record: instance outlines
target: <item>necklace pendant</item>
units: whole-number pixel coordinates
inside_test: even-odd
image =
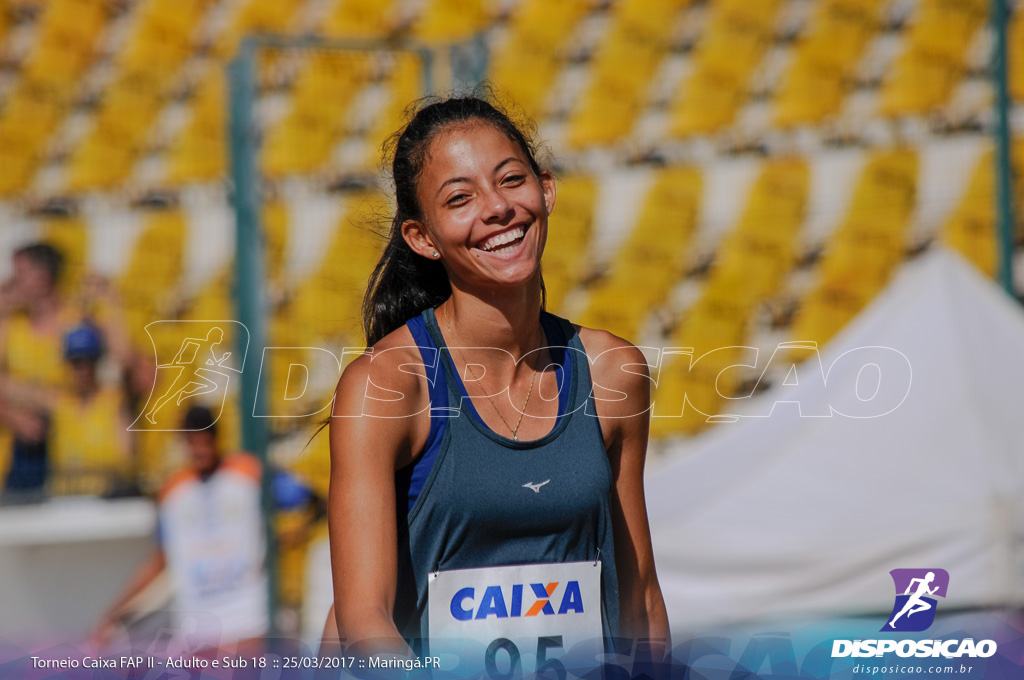
[[[514,434],[512,439],[514,440],[512,441],[518,441],[518,438],[516,434]]]

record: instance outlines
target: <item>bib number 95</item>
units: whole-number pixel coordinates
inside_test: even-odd
[[[497,638],[488,645],[484,654],[484,664],[488,677],[494,680],[510,680],[523,675],[522,656],[519,647],[514,641],[507,638]],[[563,650],[562,636],[547,636],[537,638],[535,669],[538,677],[547,680],[567,680],[567,672],[563,663],[553,656]]]

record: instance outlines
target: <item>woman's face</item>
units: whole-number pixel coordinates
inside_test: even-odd
[[[403,235],[415,252],[430,259],[436,250],[454,285],[462,287],[486,287],[523,284],[536,275],[546,239],[548,216],[554,204],[555,190],[553,177],[545,170],[538,177],[531,169],[528,159],[518,145],[493,126],[483,122],[472,122],[453,126],[443,131],[430,143],[416,189],[423,221],[408,221],[403,226]]]

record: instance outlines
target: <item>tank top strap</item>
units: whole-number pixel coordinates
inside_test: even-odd
[[[397,508],[407,512],[411,511],[426,484],[436,459],[440,453],[448,420],[450,397],[445,372],[441,367],[441,354],[428,331],[422,315],[411,319],[406,323],[419,351],[427,379],[430,410],[430,426],[427,439],[422,449],[412,463],[396,471],[395,478]]]
[[[449,403],[446,376],[442,368],[441,353],[427,326],[424,315],[420,315],[409,320],[407,325],[419,351],[426,373],[428,384],[428,391],[432,414],[436,409],[446,409]]]
[[[453,371],[454,367],[446,344],[440,331],[436,316],[432,307],[428,307],[419,315],[423,322],[424,329],[437,351],[438,358],[437,363],[439,375],[444,374],[444,379],[447,389],[448,403],[457,406],[461,400],[456,381],[457,377]]]
[[[593,392],[592,382],[588,356],[574,325],[567,319],[544,311],[541,316],[547,318],[553,326],[557,327],[561,335],[558,341],[563,346],[567,348],[567,356],[564,363],[567,368],[571,362],[573,369],[566,374],[572,376],[575,382],[574,389],[563,389],[562,393],[575,395],[572,404],[567,404],[563,411],[573,413],[581,411],[581,407],[586,405],[586,411],[591,414],[595,413],[592,402]]]

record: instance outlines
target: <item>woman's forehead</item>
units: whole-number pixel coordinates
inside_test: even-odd
[[[457,176],[462,174],[491,173],[497,166],[511,157],[525,164],[527,161],[521,148],[504,133],[490,124],[483,122],[468,122],[450,125],[435,136],[428,149],[423,169],[423,174],[432,176],[443,182],[449,176]]]

